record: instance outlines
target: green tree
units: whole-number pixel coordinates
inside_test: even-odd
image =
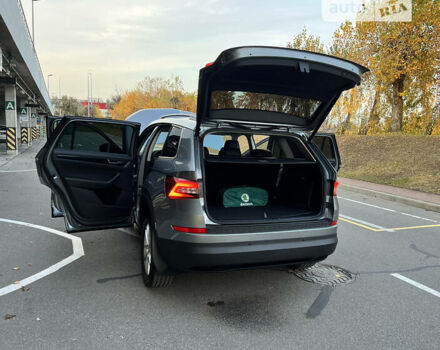
[[[81,115],[82,107],[81,103],[76,98],[69,96],[64,95],[60,98],[51,100],[54,106],[55,111],[55,115],[56,114],[60,116],[70,115],[71,116],[77,116]]]

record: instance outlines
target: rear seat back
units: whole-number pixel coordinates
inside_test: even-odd
[[[271,151],[270,150],[260,149],[254,149],[250,151],[250,156],[253,157],[272,157],[273,155]]]

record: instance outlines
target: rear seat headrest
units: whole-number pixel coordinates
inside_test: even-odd
[[[222,148],[219,152],[219,156],[221,156],[240,157],[241,153],[239,143],[237,140],[227,140]]]
[[[207,147],[203,147],[204,152],[204,156],[207,157],[211,156],[210,155],[209,150]]]

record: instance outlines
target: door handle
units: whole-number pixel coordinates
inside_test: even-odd
[[[126,161],[122,160],[117,160],[107,159],[108,164],[113,165],[122,165],[126,163]]]

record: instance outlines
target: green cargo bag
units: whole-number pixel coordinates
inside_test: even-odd
[[[262,188],[241,186],[239,187],[235,187],[229,188],[224,190],[222,197],[223,197],[223,205],[225,208],[238,207],[266,206],[268,201],[268,192]]]

